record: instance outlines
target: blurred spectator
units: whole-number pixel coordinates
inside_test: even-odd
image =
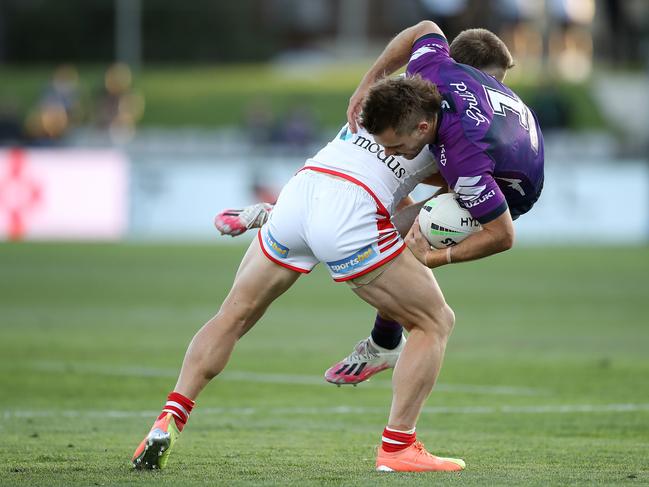
[[[571,81],[580,82],[588,78],[592,71],[593,43],[591,31],[592,24],[595,14],[595,0],[551,0],[548,5],[553,28],[550,34],[548,57],[555,60],[557,70],[561,77]]]
[[[524,0],[496,0],[494,10],[495,15],[499,20],[498,30],[502,39],[509,48],[519,69],[516,73],[535,76],[541,71],[543,62],[544,41],[543,37],[546,27],[544,19],[545,13],[543,2],[528,2]]]
[[[293,105],[279,123],[274,141],[287,146],[293,149],[304,150],[315,141],[316,129],[316,123],[314,115],[309,105],[305,103]]]
[[[24,135],[22,126],[22,122],[19,115],[18,110],[14,103],[10,100],[0,100],[0,146],[21,145],[24,141]]]
[[[244,127],[247,136],[253,145],[264,145],[269,144],[273,136],[274,115],[268,101],[262,98],[257,98],[248,104],[245,110],[244,121]]]
[[[304,102],[297,103],[288,108],[285,114],[278,118],[264,98],[259,98],[254,100],[246,107],[244,125],[247,137],[254,146],[261,146],[272,144],[291,150],[305,151],[316,139],[317,124],[316,119],[308,103]]]
[[[614,64],[623,65],[640,58],[644,53],[645,59],[649,58],[649,52],[642,52],[643,47],[647,49],[647,44],[638,41],[644,38],[646,43],[649,27],[649,3],[645,0],[626,1],[614,0],[603,0],[603,8],[606,13],[605,17],[609,31],[608,40],[604,46],[609,52],[610,57]]]
[[[79,95],[79,79],[77,70],[73,65],[65,64],[56,68],[49,83],[44,89],[36,107],[28,114],[26,125],[26,132],[31,144],[38,145],[47,145],[59,142],[81,119],[81,107]]]
[[[526,101],[538,117],[539,123],[542,127],[544,132],[549,131],[568,128],[571,122],[570,117],[570,104],[556,87],[554,82],[545,80],[539,85],[539,89],[534,91],[532,95]]]
[[[429,18],[439,25],[442,30],[449,39],[453,38],[462,30],[468,26],[462,24],[462,16],[467,9],[467,0],[420,0]]]
[[[50,82],[42,94],[41,105],[59,105],[64,109],[71,125],[77,125],[82,117],[81,105],[79,93],[79,77],[78,72],[75,66],[69,64],[65,64],[58,67],[55,71]]]
[[[112,141],[118,143],[128,142],[134,137],[137,122],[141,119],[144,112],[144,97],[133,90],[132,85],[132,74],[130,69],[127,65],[120,63],[115,63],[108,68],[105,74],[104,83],[95,100],[95,123],[99,128],[107,130]]]
[[[275,204],[279,195],[280,189],[267,182],[269,179],[260,174],[254,174],[252,180],[250,188],[256,202],[266,202],[271,204]]]

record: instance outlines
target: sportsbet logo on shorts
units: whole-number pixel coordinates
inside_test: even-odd
[[[282,259],[286,258],[288,254],[289,249],[278,242],[275,239],[270,232],[266,232],[266,243],[271,251],[278,257]]]
[[[327,262],[327,264],[335,273],[344,274],[349,274],[364,266],[376,258],[377,254],[371,245],[361,249],[350,256],[340,260],[332,262]]]

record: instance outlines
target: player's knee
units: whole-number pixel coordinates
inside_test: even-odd
[[[445,321],[447,325],[448,331],[449,336],[455,324],[455,314],[453,310],[450,306],[446,305],[445,306],[443,312],[445,316]]]
[[[258,306],[253,302],[245,302],[229,303],[225,302],[222,306],[217,315],[223,319],[218,320],[220,325],[226,327],[228,332],[235,334],[238,338],[242,336],[254,325],[258,318],[259,314]]]
[[[445,303],[438,311],[435,315],[434,319],[435,327],[435,331],[439,338],[443,340],[447,340],[452,332],[455,322],[455,314],[453,310]]]
[[[434,309],[429,309],[425,312],[415,316],[411,315],[405,316],[398,321],[410,332],[417,327],[426,333],[435,335],[436,340],[444,342],[449,338],[455,323],[455,315],[453,310],[445,302],[441,307]]]

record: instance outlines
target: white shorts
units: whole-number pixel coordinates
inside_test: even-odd
[[[320,168],[305,167],[292,178],[283,189],[267,223],[262,227],[258,235],[263,252],[273,262],[298,272],[308,273],[320,262],[324,262],[335,281],[346,281],[362,276],[387,263],[404,250],[405,243],[390,220],[390,215],[381,203],[364,184],[345,174]]]

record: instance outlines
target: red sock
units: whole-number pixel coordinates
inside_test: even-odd
[[[385,452],[395,452],[403,450],[413,444],[416,440],[415,428],[408,431],[402,431],[396,430],[386,427],[384,430],[382,438],[382,447]]]
[[[183,429],[195,404],[194,401],[175,391],[168,394],[167,401],[158,419],[164,417],[167,413],[171,413],[174,417],[176,425],[179,431]]]

